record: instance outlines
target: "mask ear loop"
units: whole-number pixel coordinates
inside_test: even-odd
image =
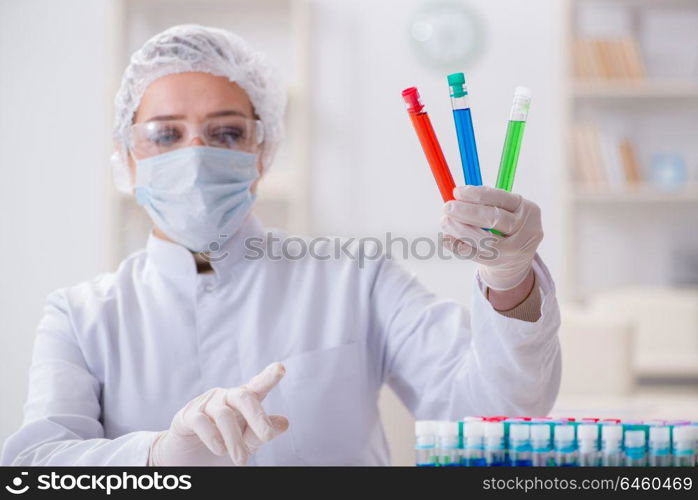
[[[262,167],[259,172],[259,179],[266,173],[268,166],[264,164],[263,158],[264,144],[264,127],[262,121],[255,114],[255,134],[256,144],[258,148],[257,156],[260,163]]]

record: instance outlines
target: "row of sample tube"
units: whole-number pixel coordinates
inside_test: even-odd
[[[521,417],[514,418],[500,416],[496,417],[466,417],[460,421],[416,421],[416,466],[553,466],[558,467],[581,466],[696,466],[698,423],[685,420],[657,420],[637,421],[589,418],[578,419],[566,418],[562,419]]]

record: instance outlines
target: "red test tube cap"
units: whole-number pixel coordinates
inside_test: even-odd
[[[402,95],[408,107],[408,112],[413,113],[417,113],[421,112],[424,106],[421,102],[420,95],[416,87],[410,87],[403,90]]]

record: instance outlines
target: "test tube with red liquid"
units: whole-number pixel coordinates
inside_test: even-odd
[[[444,202],[454,199],[453,192],[455,185],[453,178],[432,125],[428,114],[424,109],[419,93],[416,87],[411,87],[402,91],[402,95],[407,105],[407,110],[427,160],[429,164]]]

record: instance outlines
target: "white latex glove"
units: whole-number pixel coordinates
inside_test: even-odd
[[[455,200],[445,203],[441,226],[445,234],[445,245],[456,254],[470,257],[479,264],[478,271],[481,280],[490,288],[496,290],[510,290],[524,281],[530,271],[537,248],[543,237],[540,209],[537,205],[517,194],[485,186],[459,186],[454,189]],[[495,228],[506,236],[501,237],[480,228]]]
[[[245,385],[235,388],[214,388],[197,397],[191,401],[174,416],[169,430],[161,432],[152,443],[150,450],[149,465],[164,466],[232,465],[245,465],[250,457],[264,443],[272,439],[286,430],[289,424],[285,417],[278,415],[268,416],[262,407],[261,402],[267,394],[281,379],[285,373],[284,365],[274,362],[253,378]]]

